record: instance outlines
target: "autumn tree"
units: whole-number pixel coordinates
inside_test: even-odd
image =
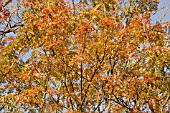
[[[116,113],[126,112],[133,113],[147,112],[151,111],[157,113],[164,113],[170,111],[170,85],[169,72],[170,52],[167,44],[168,36],[168,23],[164,23],[158,22],[151,25],[151,15],[158,11],[159,0],[131,0],[127,1],[115,0],[85,0],[78,3],[61,0],[24,0],[21,5],[23,9],[20,13],[22,13],[22,25],[16,32],[16,38],[2,49],[0,55],[0,80],[1,84],[0,101],[1,111],[10,112],[33,112],[69,112],[73,113],[78,112],[94,112],[99,113],[103,112]]]

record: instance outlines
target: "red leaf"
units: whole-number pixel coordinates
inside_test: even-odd
[[[151,99],[149,99],[148,102],[149,109],[154,113],[153,103]]]
[[[4,49],[4,46],[0,46],[0,50]]]

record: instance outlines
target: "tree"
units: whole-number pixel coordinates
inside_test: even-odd
[[[16,31],[21,27],[23,26],[22,21],[21,14],[20,12],[22,8],[20,7],[22,7],[19,3],[19,2],[14,1],[16,2],[12,4],[12,0],[8,0],[4,1],[0,0],[0,26],[1,24],[0,29],[0,52],[4,47],[4,46],[8,45],[10,42],[14,40],[14,36]],[[11,9],[12,8],[14,9]]]
[[[151,111],[160,113],[170,111],[170,96],[169,64],[170,58],[169,56],[170,52],[168,47],[165,42],[167,39],[166,29],[164,28],[165,24],[158,22],[155,24],[150,24],[151,14],[157,11],[158,0],[131,0],[124,2],[116,0],[100,0],[81,2],[77,4],[64,1],[65,0],[27,0],[23,2],[24,10],[22,16],[23,26],[17,30],[17,36],[13,41],[2,49],[0,55],[1,95],[0,103],[2,111],[11,112],[114,112],[126,112],[135,113]],[[25,54],[30,53],[29,59],[24,59]]]

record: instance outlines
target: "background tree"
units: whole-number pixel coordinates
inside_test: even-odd
[[[124,2],[116,0],[97,0],[86,3],[82,2],[75,4],[61,0],[29,0],[23,1],[24,9],[22,17],[23,25],[21,29],[17,30],[17,37],[1,51],[0,57],[1,91],[0,103],[2,111],[11,112],[119,112],[128,112],[135,113],[151,111],[154,112],[166,112],[170,110],[170,83],[169,79],[168,64],[170,60],[169,56],[170,52],[165,40],[167,40],[165,25],[161,23],[151,24],[150,20],[151,14],[158,10],[157,5],[160,2],[153,0],[131,0]],[[30,53],[30,57],[26,61],[22,58],[26,53]]]

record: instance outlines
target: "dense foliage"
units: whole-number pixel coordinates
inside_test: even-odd
[[[131,0],[127,1],[115,0],[85,0],[78,3],[70,2],[63,0],[35,0],[13,1],[9,0],[6,2],[0,1],[0,21],[3,26],[1,31],[0,50],[0,110],[3,112],[32,112],[30,113],[39,112],[98,112],[123,113],[127,112],[134,113],[146,112],[151,111],[157,113],[164,113],[170,111],[170,78],[169,71],[170,52],[168,42],[168,23],[164,23],[158,22],[151,25],[151,15],[158,11],[159,0]],[[16,3],[16,9],[13,13],[6,7]]]

